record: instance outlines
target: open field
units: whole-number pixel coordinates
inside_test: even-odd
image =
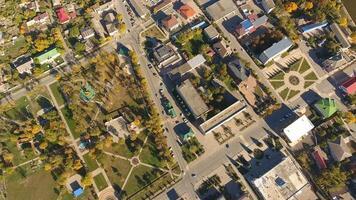
[[[98,165],[95,160],[90,157],[88,153],[84,155],[83,156],[83,157],[88,168],[89,172],[93,171],[98,168]]]
[[[51,83],[50,88],[55,98],[58,105],[59,106],[63,105],[65,102],[65,100],[61,92],[59,83],[57,82],[56,82],[52,84]]]
[[[15,107],[9,110],[4,113],[6,117],[7,117],[14,120],[25,121],[28,117],[32,117],[28,110],[27,111],[27,107],[29,104],[28,100],[25,96],[15,101]]]
[[[133,194],[139,190],[141,188],[149,184],[155,179],[162,173],[160,170],[156,169],[157,170],[144,166],[140,165],[136,167],[135,167],[132,172],[127,183],[127,184],[124,189],[129,197],[131,195]]]
[[[62,108],[61,111],[64,116],[65,119],[75,139],[80,137],[80,133],[78,133],[75,129],[76,123],[72,116],[72,113],[70,109],[66,106]]]
[[[99,174],[94,177],[93,178],[94,181],[99,191],[101,191],[107,187],[108,185],[103,174],[101,173]]]
[[[167,168],[167,167],[164,161],[160,160],[158,156],[158,151],[154,143],[149,138],[147,142],[146,142],[140,155],[140,161],[151,165],[157,167],[163,168]]]
[[[113,143],[111,147],[110,148],[104,147],[104,150],[111,153],[117,154],[124,157],[129,158],[130,158],[138,154],[139,153],[138,151],[141,147],[146,137],[146,134],[143,132],[141,132],[137,137],[134,143],[135,143],[134,147],[133,148],[130,144],[131,140],[130,142],[128,139],[125,141],[121,141],[117,143]]]
[[[113,184],[114,188],[120,187],[121,188],[128,174],[131,167],[131,165],[129,161],[114,157],[106,155],[107,154],[102,154],[98,159],[99,162],[104,169],[111,183]]]

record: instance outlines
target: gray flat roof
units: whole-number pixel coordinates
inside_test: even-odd
[[[183,82],[177,88],[178,93],[180,94],[184,101],[187,105],[195,117],[195,118],[199,118],[202,115],[209,111],[209,109],[202,97],[201,97],[199,93],[192,84],[189,79],[188,79]]]
[[[212,17],[214,21],[220,20],[222,18],[233,12],[237,9],[236,5],[230,0],[220,0],[215,3],[211,5],[206,8],[207,13]]]
[[[275,43],[270,47],[263,51],[259,57],[260,61],[264,64],[268,63],[269,61],[277,56],[282,53],[289,49],[293,44],[293,43],[288,37],[284,37],[283,39],[276,43]]]
[[[342,44],[340,45],[344,48],[349,48],[351,46],[348,40],[345,35],[340,28],[338,24],[334,23],[330,25],[330,28],[337,38],[337,40]]]
[[[200,54],[198,54],[198,55],[187,61],[188,65],[193,69],[201,65],[206,61],[204,57]]]
[[[209,25],[208,27],[204,29],[205,34],[210,38],[208,39],[212,39],[215,38],[219,36],[219,32],[217,31],[213,25]]]
[[[148,15],[148,11],[147,8],[143,5],[142,1],[132,0],[129,1],[132,6],[134,9],[136,13],[139,17],[144,17],[147,13]]]

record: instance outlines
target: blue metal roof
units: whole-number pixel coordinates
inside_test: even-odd
[[[247,30],[253,27],[253,26],[252,22],[248,19],[247,19],[243,21],[242,20],[241,24],[244,29]]]
[[[303,33],[307,33],[317,29],[320,29],[328,25],[328,22],[324,21],[326,22],[318,23],[310,23],[301,27],[302,34]]]
[[[77,197],[84,193],[84,192],[83,188],[80,187],[75,190],[73,192],[74,197]]]

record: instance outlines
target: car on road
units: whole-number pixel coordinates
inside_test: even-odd
[[[196,177],[196,174],[194,173],[191,174],[192,177]]]
[[[157,75],[154,71],[153,74],[155,77]]]
[[[187,119],[183,117],[183,122],[188,123],[188,120]]]
[[[164,93],[163,92],[163,89],[159,89],[160,94]]]

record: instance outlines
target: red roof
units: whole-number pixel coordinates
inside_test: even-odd
[[[162,24],[167,28],[170,29],[177,25],[178,23],[177,18],[173,15],[169,15],[171,16],[168,16],[162,20]]]
[[[350,78],[342,84],[342,86],[346,93],[347,92],[348,94],[352,94],[351,95],[355,93],[356,91],[356,76]]]
[[[185,5],[182,5],[179,9],[180,14],[186,19],[188,19],[194,16],[195,14],[195,12],[192,7],[191,7],[187,4],[183,4]]]
[[[315,150],[317,151],[315,151],[312,153],[313,157],[314,158],[319,169],[326,169],[327,167],[326,163],[323,157],[320,155],[319,151]]]
[[[64,23],[68,22],[70,18],[68,14],[65,10],[64,8],[60,8],[56,10],[56,13],[60,23]]]

